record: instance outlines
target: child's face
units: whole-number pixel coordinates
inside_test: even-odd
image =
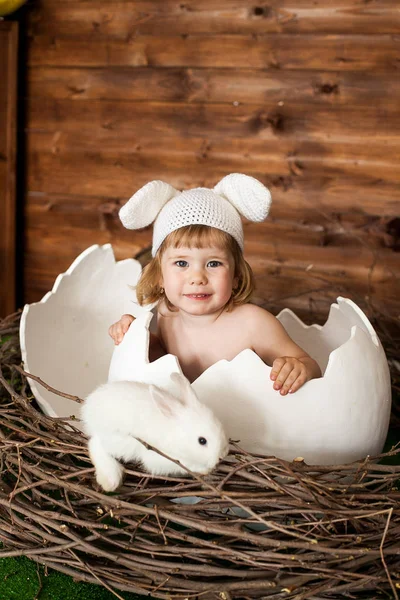
[[[238,284],[234,275],[235,268],[234,259],[229,251],[216,247],[192,248],[184,247],[168,247],[164,252],[161,259],[162,280],[161,284],[169,301],[177,308],[189,314],[198,315],[206,315],[214,313],[222,309],[229,300],[233,289]]]

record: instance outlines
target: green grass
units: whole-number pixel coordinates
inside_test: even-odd
[[[0,600],[115,600],[116,596],[101,586],[74,581],[71,577],[50,569],[46,575],[44,568],[25,557],[0,559]],[[139,599],[143,597],[134,594],[118,591],[118,594],[126,600],[133,600]]]

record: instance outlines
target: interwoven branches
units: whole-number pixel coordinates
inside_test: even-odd
[[[400,582],[400,465],[386,463],[400,455],[400,450],[392,450],[380,463],[367,460],[337,467],[309,467],[301,461],[290,463],[271,457],[249,455],[234,445],[228,458],[208,478],[150,478],[131,465],[119,494],[106,495],[96,487],[84,436],[63,420],[46,417],[35,406],[25,377],[19,369],[18,315],[12,315],[0,323],[0,399],[1,486],[0,491],[0,537],[4,545],[0,556],[24,555],[80,579],[103,584],[121,598],[117,590],[125,590],[162,598],[292,598],[298,600],[346,597],[353,598],[370,598],[383,591],[385,597],[398,598]]]

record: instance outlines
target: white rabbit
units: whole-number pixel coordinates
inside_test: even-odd
[[[124,471],[122,466],[116,459],[140,461],[146,471],[153,475],[188,474],[183,468],[146,447],[134,438],[139,438],[163,453],[178,461],[193,472],[201,474],[208,474],[228,452],[228,440],[220,422],[208,407],[200,403],[188,380],[180,373],[171,373],[171,381],[179,386],[179,397],[174,396],[169,392],[151,384],[129,381],[110,382],[100,386],[87,397],[82,407],[81,414],[86,432],[90,438],[88,447],[90,456],[96,471],[96,480],[105,491],[113,491],[120,485]]]

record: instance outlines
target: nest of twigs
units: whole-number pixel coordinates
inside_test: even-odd
[[[81,580],[102,584],[120,598],[119,589],[160,598],[267,598],[276,599],[373,598],[380,596],[397,599],[400,592],[400,450],[394,449],[377,460],[367,459],[349,465],[311,467],[300,461],[290,463],[271,457],[251,455],[233,445],[229,456],[208,478],[150,478],[130,464],[124,485],[117,494],[104,494],[96,486],[84,435],[65,421],[45,416],[38,410],[21,367],[18,338],[19,315],[13,315],[0,322],[1,472],[0,510],[0,535],[3,545],[0,556],[25,556]],[[399,346],[389,348],[380,332],[389,358],[395,357]],[[398,390],[399,373],[393,360],[394,390]],[[189,498],[201,500],[190,504],[180,502]],[[395,428],[399,422],[394,412]]]

